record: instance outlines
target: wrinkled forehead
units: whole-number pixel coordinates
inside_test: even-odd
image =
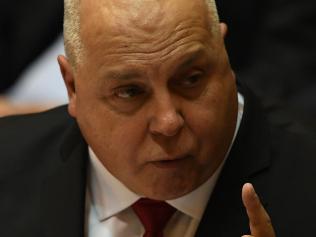
[[[187,24],[195,25],[208,29],[211,27],[205,0],[119,0],[81,0],[81,30],[83,38],[89,35],[84,41],[88,41],[103,34],[109,37],[120,37],[124,36],[136,38],[141,36],[146,37],[154,37],[164,31],[176,31]]]

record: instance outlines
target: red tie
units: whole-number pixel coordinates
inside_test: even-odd
[[[163,201],[159,201],[153,200],[146,198],[141,198],[131,206],[137,215],[142,223],[145,229],[145,233],[143,237],[163,237],[163,231],[167,223],[175,211],[176,209],[171,206]]]

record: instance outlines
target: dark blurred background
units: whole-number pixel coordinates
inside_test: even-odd
[[[63,0],[29,0],[25,1],[15,0],[0,0],[0,51],[1,55],[0,60],[0,73],[1,77],[0,92],[3,92],[13,85],[25,69],[45,50],[55,41],[62,31],[63,17]]]
[[[299,122],[310,131],[316,132],[316,78],[315,74],[316,66],[316,20],[314,19],[316,15],[316,2],[311,0],[268,0],[262,1],[244,0],[240,1],[226,0],[217,0],[217,3],[221,20],[227,23],[229,28],[229,32],[226,42],[232,65],[239,79],[247,84],[262,100],[275,119],[284,120],[283,116],[288,117]],[[279,107],[282,107],[282,113],[280,113]]]

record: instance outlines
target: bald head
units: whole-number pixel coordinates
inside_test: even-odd
[[[154,31],[159,33],[159,27],[163,27],[164,24],[169,24],[168,20],[171,20],[175,15],[184,20],[196,17],[201,19],[210,32],[215,37],[219,36],[219,23],[215,0],[198,0],[194,1],[188,0],[184,1],[174,0],[114,0],[65,0],[64,27],[64,37],[66,54],[71,64],[74,68],[81,63],[83,57],[85,41],[84,37],[87,36],[87,40],[92,40],[90,35],[85,34],[87,30],[96,25],[94,23],[102,22],[106,24],[109,31],[115,31],[121,33],[127,31],[134,26],[141,28],[151,36]],[[96,34],[98,34],[98,29],[95,29]],[[132,29],[130,33],[135,34]],[[184,9],[191,9],[189,11]],[[180,27],[176,25],[174,27]]]

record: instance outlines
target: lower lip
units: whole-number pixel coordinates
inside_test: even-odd
[[[183,164],[194,157],[190,156],[186,156],[186,157],[179,159],[173,160],[157,161],[153,162],[152,164],[155,166],[159,168],[176,168],[181,167],[182,163]]]

